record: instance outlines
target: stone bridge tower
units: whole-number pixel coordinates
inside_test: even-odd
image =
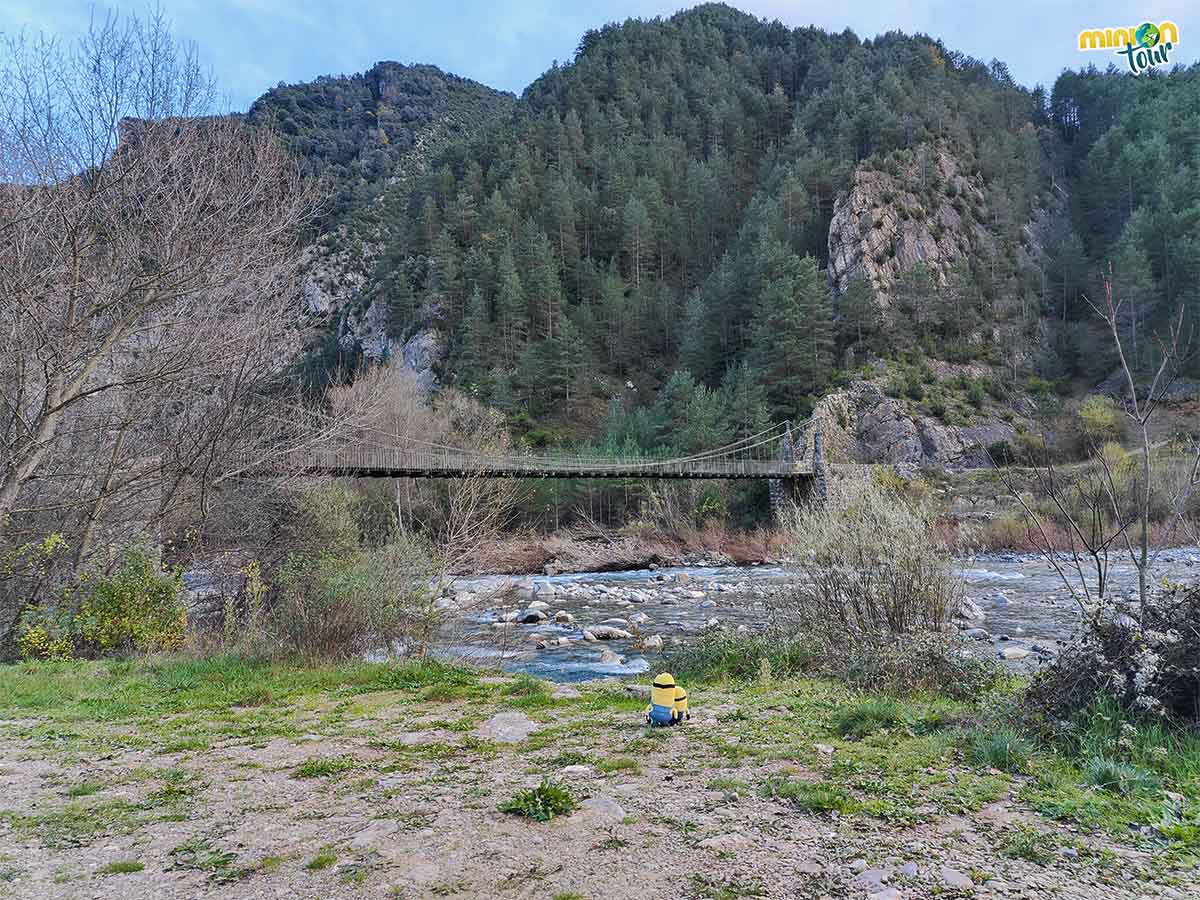
[[[821,430],[810,420],[794,430],[790,422],[785,423],[784,433],[780,443],[779,459],[792,471],[800,472],[807,447],[810,429],[812,440],[811,463],[811,475],[806,471],[802,477],[783,479],[770,479],[769,484],[769,493],[772,512],[777,520],[792,505],[804,502],[821,503],[827,499],[828,487],[828,474],[824,456]]]

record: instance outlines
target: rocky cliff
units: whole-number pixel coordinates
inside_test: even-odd
[[[944,149],[923,144],[914,151],[899,151],[879,160],[866,160],[856,169],[850,191],[836,200],[828,238],[829,257],[828,276],[836,294],[843,292],[854,277],[868,277],[882,305],[888,306],[899,274],[923,263],[942,284],[952,264],[980,247],[991,247],[991,237],[978,222],[984,209],[984,190],[980,176],[964,174],[956,157]]]
[[[1012,424],[986,412],[963,424],[949,424],[943,419],[924,412],[910,400],[887,395],[885,378],[855,381],[845,388],[824,397],[814,411],[814,419],[824,438],[827,457],[834,463],[885,463],[912,468],[964,469],[989,465],[984,449],[998,441],[1011,439],[1016,432]]]

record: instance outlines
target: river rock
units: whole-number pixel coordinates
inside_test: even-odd
[[[551,597],[555,596],[557,592],[556,587],[552,584],[541,582],[543,583],[537,583],[534,588],[534,594],[538,596]]]
[[[639,612],[630,616],[628,620],[630,624],[639,625],[643,625],[649,621],[649,617],[645,613]]]
[[[976,627],[965,629],[962,633],[964,637],[978,641],[985,641],[990,639],[990,634],[986,629]]]
[[[545,621],[548,617],[545,612],[539,609],[527,609],[520,614],[518,621],[522,624],[536,624]]]
[[[559,624],[570,624],[574,622],[574,617],[565,610],[559,609],[554,616],[554,621]]]
[[[550,607],[547,602],[540,600],[532,600],[527,605],[527,609],[536,610],[546,610]]]
[[[1031,655],[1031,651],[1021,647],[1006,647],[998,651],[999,658],[1005,660],[1014,661],[1023,660]]]
[[[607,626],[622,629],[629,624],[627,619],[615,617],[607,619],[602,622],[602,626]]]
[[[608,797],[598,796],[589,798],[580,803],[576,817],[586,820],[589,825],[603,826],[620,824],[625,818],[625,810],[614,800]]]
[[[652,651],[661,652],[664,645],[663,638],[659,635],[654,635],[645,639],[643,646],[645,650]]]
[[[697,845],[702,848],[724,853],[746,849],[753,846],[753,840],[747,835],[737,832],[716,835],[703,839]]]
[[[596,625],[583,631],[583,635],[584,639],[589,641],[618,640],[630,639],[632,636],[629,632],[615,627],[603,625]]]
[[[619,665],[623,664],[624,660],[619,654],[607,649],[602,649],[598,658],[600,663],[606,665]]]
[[[692,576],[686,572],[680,572],[675,575],[675,581],[680,584],[688,584],[692,580]]]
[[[942,881],[950,887],[962,890],[971,890],[975,887],[973,881],[967,876],[958,870],[948,866],[942,866],[939,873]]]
[[[539,728],[539,725],[522,712],[516,711],[508,711],[496,714],[476,727],[475,733],[478,737],[500,743],[518,743],[522,741]]]

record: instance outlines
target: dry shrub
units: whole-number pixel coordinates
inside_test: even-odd
[[[847,682],[863,690],[904,693],[927,691],[937,692],[959,699],[972,699],[982,695],[996,680],[1000,671],[994,663],[969,656],[963,648],[960,640],[948,634],[927,632],[890,640],[876,640],[848,647],[843,658],[837,660],[840,674]]]
[[[1078,712],[1110,696],[1125,712],[1132,714],[1150,713],[1187,724],[1200,723],[1200,587],[1190,586],[1161,591],[1150,595],[1144,605],[1115,603],[1108,615],[1090,627],[1081,642],[1065,651],[1052,665],[1038,674],[1028,694],[1029,701],[1052,721],[1067,722]]]
[[[826,504],[812,504],[798,510],[791,525],[794,565],[799,583],[797,589],[789,593],[776,613],[808,632],[823,634],[827,640],[839,644],[883,634],[892,635],[944,630],[958,610],[964,592],[948,549],[934,539],[934,513],[930,504],[902,496],[868,478],[851,478],[836,483]]]

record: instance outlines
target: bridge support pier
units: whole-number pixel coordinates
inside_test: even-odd
[[[812,434],[812,477],[808,479],[770,479],[769,492],[772,515],[776,522],[780,523],[788,510],[802,503],[824,503],[828,495],[828,475],[824,458],[822,433],[815,427]],[[797,467],[797,450],[790,422],[786,424],[784,436],[781,441],[780,460],[793,470]],[[801,449],[799,456],[803,457],[803,449],[807,444],[808,425],[804,425],[798,432]]]

